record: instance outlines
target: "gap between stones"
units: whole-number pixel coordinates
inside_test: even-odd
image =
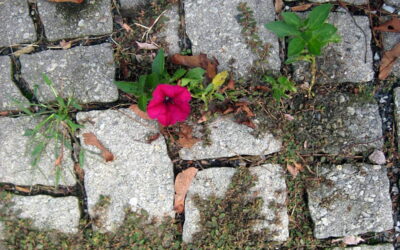
[[[39,14],[38,11],[37,1],[31,1],[27,0],[27,1],[29,8],[29,14],[33,21],[37,37],[37,38],[39,42],[46,41],[47,39],[45,33],[44,27]]]

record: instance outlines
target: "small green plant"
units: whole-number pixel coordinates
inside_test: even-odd
[[[294,82],[290,81],[287,77],[283,76],[281,76],[276,79],[270,76],[264,76],[264,81],[272,85],[272,94],[275,99],[279,102],[283,96],[283,98],[287,98],[291,97],[286,93],[289,92],[297,92]]]
[[[64,147],[72,150],[71,137],[74,138],[76,130],[84,127],[74,122],[70,114],[74,109],[81,110],[82,108],[73,97],[68,97],[66,100],[62,98],[54,87],[52,82],[47,75],[43,74],[43,79],[45,83],[52,91],[56,100],[47,104],[39,103],[22,103],[14,100],[26,115],[40,119],[40,122],[32,129],[25,130],[24,136],[29,136],[31,139],[31,143],[33,146],[31,153],[31,163],[32,167],[37,167],[40,161],[41,157],[45,151],[48,144],[53,140],[55,141],[54,146],[55,158],[56,180],[55,182],[57,186],[61,177],[61,169],[64,152]],[[83,157],[83,151],[81,150],[79,157],[82,165]],[[37,112],[32,112],[32,110],[37,110]]]
[[[299,16],[292,12],[286,12],[282,13],[283,21],[276,21],[265,24],[265,27],[273,32],[280,38],[287,37],[289,38],[287,55],[288,57],[285,63],[289,64],[298,61],[306,61],[311,63],[311,81],[309,89],[309,96],[311,96],[311,90],[315,83],[317,70],[316,59],[317,56],[321,55],[323,49],[328,43],[333,42],[335,43],[340,42],[341,38],[337,33],[337,28],[333,25],[325,22],[333,6],[332,4],[323,4],[313,9],[305,19],[300,18]]]

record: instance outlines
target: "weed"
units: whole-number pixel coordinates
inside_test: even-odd
[[[288,79],[287,77],[283,76],[279,77],[276,79],[270,76],[264,76],[264,81],[271,84],[272,86],[272,95],[279,103],[282,97],[287,98],[291,97],[285,93],[290,92],[297,92],[297,90],[293,82]]]
[[[333,5],[331,4],[323,4],[313,9],[305,19],[301,19],[299,16],[292,12],[286,12],[282,13],[283,21],[276,21],[265,24],[265,27],[275,33],[279,38],[289,37],[288,48],[287,54],[288,58],[285,63],[289,64],[298,61],[306,61],[311,63],[311,73],[312,77],[309,89],[309,96],[311,97],[311,91],[316,81],[317,66],[316,63],[316,56],[321,55],[323,49],[329,42],[340,42],[341,38],[337,33],[337,28],[333,25],[325,22]]]
[[[82,108],[73,97],[68,97],[66,100],[62,98],[54,87],[52,82],[44,73],[43,76],[44,81],[51,90],[56,100],[47,104],[39,103],[24,103],[14,100],[24,113],[29,116],[37,118],[41,120],[33,129],[29,129],[25,131],[24,136],[30,136],[33,148],[30,154],[32,167],[37,167],[43,154],[46,150],[49,143],[53,140],[55,141],[55,157],[56,179],[55,184],[58,185],[62,173],[61,169],[64,153],[64,147],[72,150],[71,137],[74,138],[76,130],[83,127],[72,120],[71,113],[74,110],[81,110]],[[83,164],[83,151],[81,151],[79,156],[81,165]],[[38,112],[32,112],[32,110],[36,110]],[[35,90],[35,95],[37,94]]]

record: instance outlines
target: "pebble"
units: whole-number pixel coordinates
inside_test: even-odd
[[[382,151],[378,150],[374,150],[374,151],[368,158],[372,163],[381,165],[386,163],[386,159],[384,153]]]

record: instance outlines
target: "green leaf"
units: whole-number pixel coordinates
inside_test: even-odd
[[[165,67],[165,62],[164,53],[163,49],[160,49],[157,54],[152,64],[152,73],[157,73],[158,75],[162,75],[164,71]]]
[[[204,91],[204,93],[205,95],[212,91],[213,89],[213,85],[211,82],[206,88]]]
[[[288,48],[288,57],[292,57],[298,55],[302,52],[305,47],[306,43],[305,42],[301,37],[295,37],[289,41]]]
[[[265,24],[265,27],[273,32],[279,37],[281,38],[287,36],[300,36],[301,34],[301,32],[294,26],[288,24],[282,21],[276,21],[272,22]]]
[[[337,32],[337,28],[333,25],[332,24],[324,23],[321,27],[313,32],[313,37],[315,37],[321,40],[327,41],[330,40],[333,35]]]
[[[317,56],[321,54],[322,47],[327,43],[324,43],[324,42],[317,39],[311,39],[308,44],[307,46],[310,53]]]
[[[190,70],[186,73],[185,78],[195,79],[202,80],[205,72],[205,70],[199,67],[195,67],[197,68],[194,68]]]
[[[42,77],[45,83],[49,86],[51,86],[53,83],[52,82],[45,73],[42,73]]]
[[[285,12],[281,14],[283,18],[284,22],[290,25],[294,26],[298,28],[301,26],[301,21],[300,17],[296,14],[292,12]]]
[[[78,104],[75,100],[72,100],[71,105],[78,110],[82,110],[82,106]]]
[[[74,134],[76,130],[80,128],[84,128],[84,126],[77,124],[68,119],[66,121],[67,124],[70,128],[72,132],[72,134]]]
[[[313,30],[319,28],[325,21],[328,17],[329,13],[333,6],[332,4],[322,4],[322,5],[315,7],[308,16],[308,21],[306,27],[307,28]]]
[[[264,76],[264,81],[271,84],[276,84],[276,81],[273,77],[269,76]]]
[[[152,92],[157,86],[160,82],[159,75],[159,74],[152,72],[154,73],[152,73],[148,75],[147,74],[146,83],[146,89],[150,89],[151,91]]]
[[[149,98],[147,96],[143,95],[139,97],[138,100],[138,106],[142,111],[146,112],[147,104],[149,100]]]
[[[185,75],[187,71],[185,69],[179,68],[181,69],[176,70],[172,77],[171,79],[170,77],[169,83],[173,82],[181,78]]]
[[[58,96],[56,96],[56,100],[60,106],[61,107],[65,107],[66,106],[63,98],[62,98]]]
[[[225,99],[225,98],[222,94],[218,93],[214,93],[214,96],[218,99],[222,101],[226,100]]]
[[[85,154],[84,149],[81,148],[79,154],[79,163],[81,168],[83,168],[85,160]]]
[[[143,94],[143,89],[137,82],[119,81],[114,81],[114,84],[121,90],[126,93],[131,94],[135,96],[139,96]]]

